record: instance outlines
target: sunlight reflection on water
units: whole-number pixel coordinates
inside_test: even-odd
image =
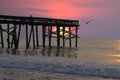
[[[112,54],[111,56],[115,58],[114,61],[115,63],[119,63],[120,65],[120,40],[116,40],[116,54]]]
[[[120,40],[117,40],[116,43],[116,49],[119,50],[120,50]]]
[[[120,40],[79,40],[79,44],[78,42],[79,47],[77,48],[71,48],[67,47],[63,48],[62,47],[60,48],[52,47],[54,48],[48,48],[42,49],[44,48],[34,49],[27,49],[29,50],[21,49],[16,49],[18,50],[12,49],[0,49],[0,53],[4,55],[6,54],[9,55],[14,55],[27,56],[40,57],[38,56],[54,57],[72,58],[73,58],[79,61],[92,62],[108,63],[113,64],[120,64]]]
[[[77,59],[81,60],[81,61],[96,62],[105,63],[116,64],[120,64],[120,40],[87,40],[83,41],[83,44],[81,39],[81,45],[80,43],[81,47],[80,45],[79,50],[77,53]]]

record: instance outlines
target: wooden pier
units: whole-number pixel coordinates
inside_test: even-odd
[[[33,48],[38,48],[39,46],[39,36],[38,36],[39,34],[38,27],[42,27],[42,45],[44,49],[46,47],[46,37],[48,37],[48,42],[49,44],[47,46],[51,47],[52,46],[51,41],[52,41],[52,37],[56,37],[57,39],[57,45],[55,46],[60,47],[61,47],[60,42],[61,42],[60,40],[62,37],[62,45],[63,43],[62,47],[65,47],[65,41],[66,37],[65,34],[67,31],[69,43],[69,47],[73,46],[72,45],[71,38],[74,37],[75,39],[75,47],[77,47],[78,37],[79,21],[77,20],[70,20],[60,19],[48,18],[36,17],[28,16],[30,17],[14,16],[4,15],[0,15],[0,44],[2,48],[3,48],[7,46],[7,48],[17,48],[15,49],[19,48],[20,40],[22,31],[21,30],[22,27],[25,27],[25,34],[24,34],[26,39],[26,43],[25,45],[27,50],[30,46],[30,43],[32,43]],[[56,32],[52,32],[54,26],[56,28]],[[66,27],[70,30],[66,31],[65,32]],[[6,40],[7,44],[7,45],[4,44]],[[74,33],[72,33],[72,28],[74,31]],[[62,31],[62,35],[59,33]],[[7,34],[6,36],[4,35]],[[62,30],[61,29],[62,26]],[[54,35],[56,36],[53,36]]]

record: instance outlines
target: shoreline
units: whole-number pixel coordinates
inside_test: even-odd
[[[36,71],[31,71],[19,69],[4,68],[0,68],[0,80],[113,80],[115,79],[105,78],[96,77],[92,76],[94,77],[90,76],[86,76],[74,75],[65,74],[57,73],[46,72]],[[117,80],[116,78],[115,80]]]

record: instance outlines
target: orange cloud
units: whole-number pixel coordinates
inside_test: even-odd
[[[30,13],[32,13],[39,16],[44,16],[48,17],[61,18],[76,19],[78,19],[78,17],[81,18],[81,17],[85,17],[91,15],[92,11],[91,8],[85,7],[79,7],[78,5],[74,5],[78,2],[79,4],[80,2],[84,3],[87,1],[79,1],[81,2],[77,1],[73,1],[71,0],[68,2],[69,1],[65,1],[57,0],[58,1],[53,0],[51,1],[46,1],[48,2],[44,1],[42,2],[43,4],[36,3],[34,2],[35,3],[30,6],[34,9],[38,9],[36,10],[32,10],[34,11]],[[46,11],[47,12],[39,11],[42,10]]]

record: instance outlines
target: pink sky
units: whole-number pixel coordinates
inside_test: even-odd
[[[99,38],[120,38],[120,9],[119,11],[120,5],[119,6],[120,0],[1,0],[0,3],[0,15],[12,15],[25,16],[29,16],[31,15],[41,17],[51,17],[58,18],[71,19],[75,19],[80,20],[81,28],[79,32],[81,38],[88,38],[92,37]],[[93,21],[89,24],[88,25],[81,21],[82,19],[89,20],[87,19],[92,19]]]

